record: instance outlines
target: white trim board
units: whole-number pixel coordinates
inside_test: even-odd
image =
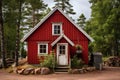
[[[49,14],[45,16],[33,29],[24,36],[21,40],[21,42],[23,42],[35,31],[38,27],[42,25],[42,23],[46,21],[56,10],[60,11],[73,25],[80,31],[92,42],[95,40],[87,34],[83,29],[76,24],[74,23],[72,19],[68,17],[69,16],[65,14],[62,10],[58,8],[54,8],[53,10],[48,13]]]
[[[55,41],[51,43],[51,46],[54,46],[57,42],[58,44],[58,40],[59,42],[63,37],[70,45],[74,46],[75,45],[65,34],[61,34]]]

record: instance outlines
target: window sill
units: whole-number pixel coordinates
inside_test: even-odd
[[[46,53],[44,54],[38,54],[38,56],[48,56],[48,54]]]
[[[52,36],[60,36],[60,34],[52,34]]]

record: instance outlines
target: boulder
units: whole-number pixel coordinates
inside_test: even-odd
[[[72,72],[72,74],[79,74],[79,70],[77,69],[73,69]]]
[[[27,68],[23,71],[23,75],[25,75],[32,74],[34,70],[33,68]]]
[[[79,69],[79,73],[82,74],[84,73],[83,69]]]
[[[86,73],[87,71],[87,69],[86,68],[82,68],[83,72]]]
[[[95,71],[97,69],[94,67],[90,67],[91,69],[91,71]]]
[[[49,74],[50,73],[50,69],[45,67],[41,68],[41,74],[44,75]]]
[[[41,68],[37,68],[33,71],[35,71],[35,74],[41,74]]]
[[[19,74],[23,74],[25,69],[16,69],[16,73]]]
[[[88,67],[85,69],[89,72],[91,72],[91,68],[89,67]]]

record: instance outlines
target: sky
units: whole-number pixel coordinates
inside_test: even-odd
[[[90,0],[70,0],[70,4],[72,5],[74,10],[76,13],[77,14],[70,16],[74,19],[77,20],[81,13],[83,13],[87,19],[87,21],[90,17],[91,13],[90,5],[91,6],[89,2],[88,1]],[[52,9],[53,6],[55,5],[54,0],[43,0],[47,5],[48,3],[48,7],[50,7]]]

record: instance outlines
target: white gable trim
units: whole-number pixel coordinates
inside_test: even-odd
[[[36,29],[46,20],[57,10],[59,10],[71,23],[80,31],[92,42],[95,40],[91,38],[93,37],[90,37],[83,29],[73,22],[73,20],[68,17],[61,9],[57,8],[56,7],[53,11],[49,11],[51,12],[43,18],[34,28],[21,39],[21,42],[24,42]]]
[[[51,46],[53,46],[59,41],[63,38],[71,45],[74,46],[75,44],[65,35],[63,34],[59,36],[55,41],[51,43]]]

